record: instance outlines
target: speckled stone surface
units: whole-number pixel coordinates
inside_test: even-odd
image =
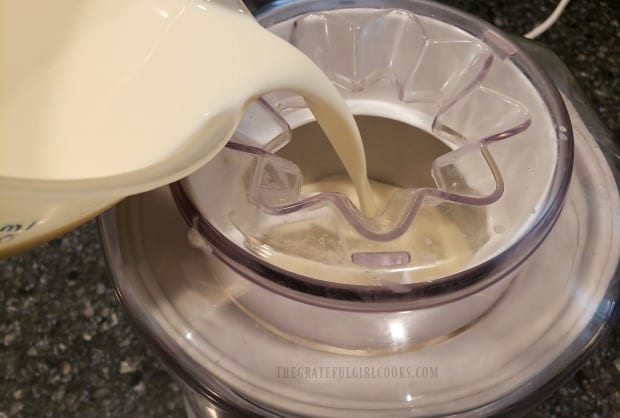
[[[184,417],[183,406],[178,386],[174,384],[137,336],[115,299],[99,242],[95,223],[91,221],[78,229],[36,249],[0,262],[0,418],[16,417]],[[573,0],[558,23],[539,39],[553,49],[567,64],[576,76],[605,123],[620,137],[620,1],[596,2]],[[579,371],[552,396],[528,414],[533,417],[599,417],[620,418],[620,325],[616,324],[609,340]],[[553,1],[491,1],[451,0],[447,3],[479,16],[511,33],[525,33],[537,22],[543,20],[553,7]]]

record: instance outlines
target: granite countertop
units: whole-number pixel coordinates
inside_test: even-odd
[[[28,252],[0,261],[0,418],[15,417],[184,417],[184,412],[180,392],[137,336],[115,299],[94,221],[90,221],[76,230]],[[614,0],[595,2],[584,0],[573,0],[558,23],[539,38],[562,58],[575,75],[603,120],[612,130],[617,141],[620,136],[620,2]],[[620,417],[620,323],[616,323],[609,341],[567,382],[551,397],[534,409],[529,417]],[[529,1],[507,0],[495,1],[451,0],[446,2],[491,22],[510,33],[525,33],[549,14],[556,2],[547,0]]]

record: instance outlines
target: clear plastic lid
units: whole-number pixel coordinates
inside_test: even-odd
[[[570,123],[556,91],[541,72],[495,29],[438,8],[431,18],[427,5],[421,4],[415,12],[399,9],[343,9],[309,13],[289,18],[296,8],[282,6],[270,29],[308,54],[338,87],[361,124],[370,177],[378,191],[384,193],[386,204],[377,217],[365,217],[351,200],[352,194],[338,180],[346,173],[314,122],[302,98],[282,91],[269,95],[249,107],[236,134],[226,148],[208,164],[181,182],[182,209],[187,217],[209,241],[225,242],[226,254],[246,265],[281,273],[319,296],[338,287],[345,299],[368,297],[394,299],[419,295],[438,295],[482,280],[481,270],[505,269],[527,255],[544,236],[556,218],[570,178],[573,154]]]
[[[191,407],[198,413],[211,414],[219,407],[234,416],[320,416],[339,417],[484,416],[528,406],[587,356],[607,330],[617,304],[620,204],[615,174],[600,147],[606,133],[563,81],[567,74],[556,69],[571,117],[554,85],[517,46],[482,22],[443,6],[416,0],[366,1],[354,2],[363,10],[342,10],[346,22],[357,16],[381,16],[385,28],[395,27],[393,16],[414,16],[430,46],[439,34],[452,33],[445,41],[466,39],[489,50],[493,59],[484,78],[459,100],[466,100],[484,86],[528,111],[530,126],[518,134],[509,127],[496,130],[516,134],[487,144],[504,186],[496,200],[476,205],[435,197],[429,203],[424,198],[409,227],[413,229],[425,211],[439,210],[447,204],[468,212],[453,220],[464,232],[471,250],[464,265],[444,274],[425,265],[426,280],[403,284],[402,277],[415,269],[415,253],[408,264],[373,265],[354,262],[354,252],[345,252],[339,263],[329,263],[307,256],[306,262],[313,270],[290,269],[298,263],[276,263],[276,250],[289,256],[292,251],[272,234],[288,228],[287,219],[302,231],[310,223],[336,218],[328,232],[348,242],[363,241],[379,253],[410,251],[397,240],[370,239],[365,233],[393,231],[376,229],[353,209],[341,195],[306,194],[302,184],[314,175],[305,164],[289,162],[310,152],[297,139],[314,133],[308,112],[293,95],[270,96],[252,106],[234,140],[217,159],[183,182],[126,200],[102,217],[102,236],[120,299],[153,348],[189,389]],[[441,100],[401,102],[391,80],[358,90],[343,90],[363,129],[391,124],[391,130],[413,132],[416,140],[435,143],[424,159],[413,145],[407,155],[381,146],[393,140],[399,149],[408,147],[409,136],[371,140],[365,145],[381,152],[370,152],[371,177],[382,173],[412,190],[403,192],[415,196],[424,190],[443,191],[431,174],[434,161],[453,161],[457,170],[480,170],[481,178],[463,175],[472,190],[452,194],[480,198],[493,193],[475,185],[499,185],[483,161],[480,137],[469,146],[443,133],[474,126],[476,106],[461,107],[462,125],[445,123],[451,130],[436,129]],[[336,7],[333,1],[302,1],[279,4],[259,17],[285,37],[304,20],[324,22],[339,18],[338,11],[314,13]],[[342,280],[349,268],[363,284]],[[321,167],[332,167],[325,151],[318,154]],[[416,162],[416,167],[401,168],[398,158]],[[413,10],[409,12],[383,10],[376,7]],[[297,205],[289,214],[276,211]],[[376,121],[387,116],[400,122]],[[493,230],[497,224],[506,228],[502,233]],[[406,115],[427,115],[414,121]],[[475,245],[474,236],[486,237]],[[491,114],[494,106],[482,106]],[[417,125],[417,131],[401,123]],[[444,257],[437,264],[449,265]]]

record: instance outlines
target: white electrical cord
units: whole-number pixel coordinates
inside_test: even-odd
[[[536,38],[550,28],[558,19],[562,13],[569,2],[569,0],[561,0],[558,4],[555,9],[551,14],[544,22],[537,26],[525,35],[523,36],[529,39],[534,39]]]

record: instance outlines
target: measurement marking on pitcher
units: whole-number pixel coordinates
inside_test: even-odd
[[[40,220],[34,220],[29,224],[25,227],[20,223],[12,223],[0,224],[0,233],[4,233],[4,235],[0,235],[0,244],[11,241],[15,238],[16,234],[24,233],[30,230],[40,223]]]

